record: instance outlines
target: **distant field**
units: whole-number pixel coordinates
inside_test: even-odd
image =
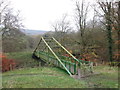
[[[55,67],[34,67],[35,68],[27,67],[27,66],[18,70],[11,71],[3,73],[3,79],[2,83],[4,88],[118,88],[118,69],[117,67],[113,67],[111,68],[108,66],[100,66],[94,67],[94,71],[99,73],[101,73],[96,75],[84,78],[82,78],[79,80],[73,78],[68,75],[65,71]],[[31,57],[31,52],[21,52],[19,53],[15,53],[7,54],[9,58],[12,58],[19,61],[24,62],[30,61],[32,65],[34,62],[34,61]]]
[[[47,32],[49,31],[43,30],[35,30],[23,29],[24,30],[20,30],[27,35],[42,35],[46,33]]]

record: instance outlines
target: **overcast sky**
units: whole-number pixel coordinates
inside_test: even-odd
[[[24,18],[23,23],[27,29],[31,29],[44,30],[49,30],[53,29],[51,27],[51,23],[52,23],[56,20],[62,17],[62,15],[66,13],[71,17],[71,22],[72,20],[72,16],[74,15],[74,11],[75,7],[73,0],[10,0],[12,3],[12,7],[17,10],[20,10],[21,12],[21,16]],[[93,2],[93,0],[87,0],[85,1]]]

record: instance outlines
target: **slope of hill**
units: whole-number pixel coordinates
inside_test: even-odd
[[[35,30],[23,29],[22,32],[23,32],[27,35],[42,35],[46,33],[47,32],[49,31],[41,30]]]

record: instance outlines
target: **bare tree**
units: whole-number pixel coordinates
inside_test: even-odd
[[[110,2],[106,0],[105,2],[98,2],[98,3],[104,14],[105,24],[104,22],[107,32],[107,36],[108,40],[107,38],[108,42],[108,46],[109,54],[109,59],[111,63],[113,60],[113,44],[112,31],[113,26],[115,21],[114,16],[116,15],[115,11],[114,13],[115,9],[114,5],[116,5],[112,2]]]
[[[79,1],[76,1],[76,14],[75,18],[76,24],[78,31],[80,31],[80,38],[82,47],[81,52],[82,53],[86,52],[85,51],[85,47],[86,43],[85,45],[84,35],[86,28],[86,21],[87,23],[86,19],[87,21],[87,16],[89,5],[89,4],[88,2],[86,6],[84,0],[82,0],[82,1],[81,5]]]
[[[119,34],[120,34],[120,1],[118,2],[118,20],[119,22],[118,22],[119,29],[118,29],[119,30]],[[119,35],[120,36],[120,35]],[[119,39],[120,39],[120,38]]]
[[[70,22],[71,21],[67,20],[67,15],[65,15],[67,14],[63,15],[62,19],[57,21],[58,22],[55,22],[52,26],[55,31],[55,36],[56,38],[60,38],[62,40],[61,38],[65,36],[71,29],[72,31],[72,28],[70,24]]]
[[[3,18],[4,15],[7,9],[9,8],[10,2],[9,2],[6,0],[7,1],[1,0],[0,3],[0,26],[2,24]]]
[[[22,23],[21,20],[22,22],[20,15],[20,11],[16,12],[16,15],[12,13],[15,12],[10,6],[10,2],[2,0],[0,2],[0,32],[2,33],[2,37],[3,39],[5,35],[5,33],[7,37],[8,33],[11,34],[13,34],[14,31],[17,30],[19,31],[21,27],[23,27]]]
[[[3,27],[1,31],[2,33],[2,38],[4,39],[6,37],[11,36],[15,36],[17,32],[18,35],[19,34],[22,32],[20,30],[22,26],[23,28],[23,26],[20,19],[19,15],[19,11],[17,14],[18,15],[14,15],[12,12],[12,8],[11,10],[6,11],[8,12],[4,15],[3,24],[2,22]]]
[[[118,55],[119,53],[118,60],[120,57],[120,0],[118,3],[118,22],[119,20],[118,24],[118,28],[119,26],[118,31],[118,43],[119,41],[118,48]]]
[[[10,3],[6,1],[2,0],[1,2],[0,0],[0,33],[2,36],[2,44],[3,52],[10,52],[17,51],[21,50],[25,48],[25,40],[23,39],[25,35],[22,31],[21,33],[21,29],[23,26],[21,20],[20,14],[19,10],[15,15],[15,11],[10,7]]]

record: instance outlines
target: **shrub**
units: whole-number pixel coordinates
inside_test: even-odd
[[[15,61],[11,59],[7,59],[5,55],[4,54],[0,54],[0,58],[2,58],[2,65],[0,65],[2,68],[2,72],[4,72],[9,71],[14,69],[16,65]]]

